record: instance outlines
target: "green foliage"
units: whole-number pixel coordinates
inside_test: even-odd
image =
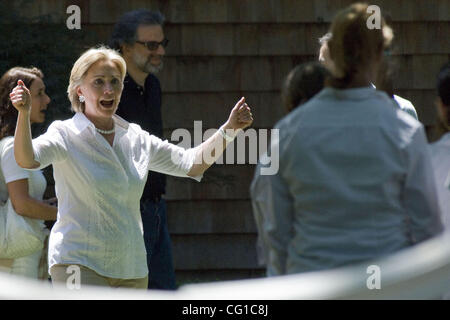
[[[70,103],[67,97],[67,90],[71,68],[81,53],[88,48],[85,44],[93,42],[88,33],[83,30],[68,30],[65,21],[56,23],[54,17],[48,15],[26,18],[21,16],[21,12],[31,12],[26,8],[31,4],[32,0],[24,0],[15,2],[5,1],[0,1],[0,42],[2,47],[0,51],[0,73],[2,74],[12,67],[19,66],[25,67],[36,66],[44,72],[44,82],[47,88],[47,93],[52,100],[48,108],[46,122],[32,129],[36,135],[41,132],[54,120],[71,118]]]

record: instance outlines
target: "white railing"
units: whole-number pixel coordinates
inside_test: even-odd
[[[270,278],[219,282],[185,285],[175,291],[166,291],[156,290],[142,291],[126,289],[118,289],[114,290],[98,287],[82,288],[82,290],[73,290],[53,288],[49,283],[35,281],[0,273],[0,299],[48,299],[52,300],[71,299],[126,299],[140,300],[144,299],[161,300],[280,300],[303,299],[441,299],[450,289],[450,234],[446,233],[442,235],[387,257],[359,264],[337,269]],[[372,275],[368,271],[368,266],[376,266],[379,271],[379,289],[369,289],[368,280]]]

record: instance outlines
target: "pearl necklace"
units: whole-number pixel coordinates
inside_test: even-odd
[[[111,134],[115,132],[115,126],[110,130],[103,130],[96,127],[95,128],[96,131],[102,134],[109,135],[107,134]]]

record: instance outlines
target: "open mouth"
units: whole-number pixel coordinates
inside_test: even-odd
[[[103,107],[107,108],[111,108],[113,106],[114,102],[113,98],[112,100],[101,100],[100,103]]]

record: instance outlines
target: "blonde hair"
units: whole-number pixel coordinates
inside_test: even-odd
[[[360,69],[366,68],[375,59],[381,54],[383,50],[389,48],[393,38],[393,32],[382,17],[381,22],[380,29],[368,29],[367,22],[371,15],[367,12],[368,4],[356,3],[337,13],[333,21],[331,27],[332,36],[328,43],[330,54],[338,73],[337,81],[344,85],[352,80],[354,74]]]
[[[103,60],[108,60],[115,63],[121,75],[121,79],[122,83],[126,74],[126,62],[117,51],[104,46],[96,48],[91,48],[82,54],[75,63],[71,71],[68,89],[67,88],[68,97],[71,103],[71,109],[75,112],[84,112],[84,103],[80,102],[77,92],[77,89],[81,84],[90,67],[97,62]]]

